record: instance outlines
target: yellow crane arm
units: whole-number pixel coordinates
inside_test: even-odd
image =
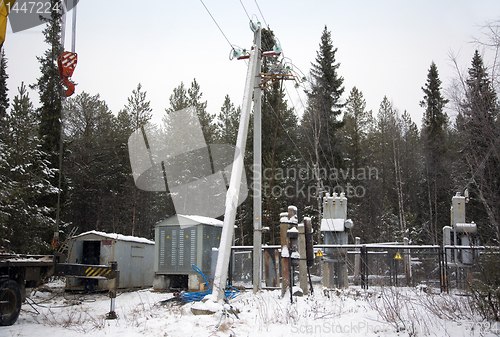
[[[9,13],[9,12],[16,0],[1,0],[0,5],[0,49],[5,40],[7,27],[7,17]]]

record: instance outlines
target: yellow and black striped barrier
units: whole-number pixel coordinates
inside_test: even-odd
[[[70,277],[91,278],[99,278],[114,279],[117,273],[113,268],[101,265],[92,265],[76,264],[60,263],[55,264],[55,271],[54,275],[58,275]]]
[[[107,267],[88,267],[85,271],[85,275],[88,277],[105,277],[111,273],[109,272],[113,271],[109,268]]]

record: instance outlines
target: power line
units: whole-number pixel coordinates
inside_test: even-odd
[[[251,19],[242,1],[243,0],[240,0],[240,4],[241,4],[249,20],[250,22],[251,20]]]
[[[257,2],[257,0],[255,0],[255,2],[259,11],[260,15],[261,15],[264,22],[267,28],[269,28],[267,23],[263,15],[259,6]]]
[[[200,1],[203,5],[210,16],[222,34],[228,43],[231,47],[232,49],[233,47],[233,46],[230,42],[226,35],[225,35],[223,31],[217,22],[208,9],[204,3],[203,0],[200,0]]]

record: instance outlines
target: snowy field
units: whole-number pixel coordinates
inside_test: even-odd
[[[255,295],[250,291],[244,292],[230,302],[239,317],[232,314],[226,315],[223,310],[208,316],[197,316],[192,313],[193,303],[182,305],[171,303],[159,304],[173,295],[168,293],[157,293],[146,290],[120,293],[116,300],[117,320],[106,320],[105,316],[109,312],[110,301],[106,294],[82,295],[64,293],[63,283],[51,283],[48,291],[39,291],[30,294],[29,304],[25,303],[18,321],[12,326],[0,327],[0,337],[21,336],[63,336],[67,337],[96,336],[246,336],[289,336],[494,336],[499,335],[496,324],[482,321],[470,313],[467,296],[433,294],[412,288],[387,288],[373,287],[368,290],[352,287],[348,289],[327,291],[317,285],[313,296],[294,297],[294,303],[290,304],[290,295],[281,298],[281,291],[263,291]]]

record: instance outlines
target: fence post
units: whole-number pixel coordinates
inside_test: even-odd
[[[404,261],[405,275],[406,282],[407,286],[410,286],[411,284],[411,267],[410,260],[411,262],[410,255],[410,249],[405,249],[403,256]],[[405,237],[404,240],[404,245],[407,246],[409,245],[409,239]]]
[[[360,281],[360,261],[361,257],[360,254],[360,250],[361,249],[357,248],[356,249],[357,254],[355,256],[354,279],[354,283],[355,285],[359,285]],[[360,241],[361,241],[360,237],[356,237],[355,239],[355,243],[356,245],[360,245]]]
[[[281,251],[282,278],[282,296],[284,297],[288,288],[290,287],[290,266],[288,244],[287,232],[289,228],[288,219],[288,213],[280,213],[280,229]]]
[[[300,256],[299,267],[299,278],[300,288],[302,289],[303,295],[308,295],[307,268],[306,248],[305,225],[300,223],[298,226],[299,236],[298,241],[299,239],[299,252]]]
[[[364,244],[361,248],[361,252],[360,256],[361,262],[360,260],[361,268],[361,283],[362,289],[368,289],[368,269],[367,262],[368,264],[367,258],[368,254],[367,253],[367,248]]]

